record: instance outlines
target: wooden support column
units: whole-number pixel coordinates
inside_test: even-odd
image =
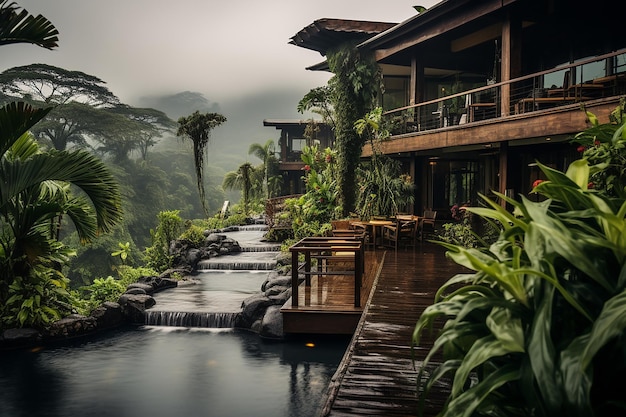
[[[424,93],[424,69],[423,64],[417,61],[417,57],[414,55],[411,60],[411,66],[409,100],[409,105],[414,105],[423,101]]]
[[[499,165],[499,192],[502,194],[506,194],[508,177],[507,173],[508,171],[508,142],[500,142]],[[503,207],[506,207],[506,202],[502,200],[500,202]]]
[[[500,69],[501,77],[499,81],[504,82],[508,81],[521,75],[521,23],[518,19],[514,18],[509,15],[502,25],[501,67]],[[501,116],[509,116],[511,107],[511,84],[506,84],[501,87],[500,102],[500,112]]]

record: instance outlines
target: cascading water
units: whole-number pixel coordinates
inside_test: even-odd
[[[178,287],[155,294],[156,306],[146,311],[146,325],[165,326],[221,328],[232,328],[241,309],[241,304],[244,299],[259,291],[269,272],[276,264],[276,258],[281,246],[260,242],[268,226],[259,225],[239,226],[236,230],[221,233],[237,241],[241,247],[241,252],[220,256],[198,262],[197,273],[190,279],[180,282]]]

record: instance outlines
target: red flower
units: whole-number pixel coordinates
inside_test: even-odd
[[[587,185],[588,190],[589,189],[593,189],[595,186],[593,182],[589,182]]]
[[[598,146],[602,143],[600,141],[596,139],[594,142],[594,145]]]
[[[330,163],[332,159],[331,155],[329,154],[330,155],[326,155],[325,159],[327,163]]]
[[[312,169],[311,168],[308,164],[304,166],[304,170],[307,172],[308,172]]]
[[[579,153],[583,153],[584,152],[586,148],[585,147],[581,145],[581,146],[578,147],[577,150]]]
[[[544,182],[544,180],[538,179],[533,182],[533,188],[537,187],[537,186],[543,182]]]

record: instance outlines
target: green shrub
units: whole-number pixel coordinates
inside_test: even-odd
[[[192,224],[180,235],[179,239],[183,240],[187,240],[196,247],[201,247],[204,243],[205,239],[204,232],[204,228]]]
[[[169,254],[169,246],[171,241],[177,238],[180,234],[183,222],[179,215],[179,211],[176,210],[172,211],[163,211],[158,214],[158,224],[155,230],[151,230],[152,246],[146,248],[146,260],[147,266],[161,272],[166,270],[171,266],[172,258]]]
[[[121,294],[123,294],[126,288],[122,283],[111,276],[106,277],[108,278],[96,278],[90,286],[85,287],[85,290],[89,292],[92,305],[96,306],[108,301],[112,302],[116,302]]]
[[[17,327],[32,327],[42,329],[71,312],[73,300],[67,289],[69,280],[51,269],[42,267],[35,267],[29,277],[15,277],[14,281],[9,285],[8,297],[6,302],[0,308],[2,315],[2,327],[6,328]]]

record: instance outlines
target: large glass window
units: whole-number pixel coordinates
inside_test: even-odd
[[[403,107],[409,104],[409,77],[391,76],[387,76],[383,79],[385,91],[382,97],[382,105],[384,110],[390,110]]]

